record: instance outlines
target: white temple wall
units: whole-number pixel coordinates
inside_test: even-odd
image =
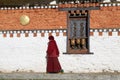
[[[101,36],[98,35],[98,32],[94,32],[94,36],[90,36],[90,51],[94,53],[95,54],[63,54],[63,52],[66,52],[66,36],[63,36],[63,34],[61,31],[58,37],[55,33],[51,33],[55,36],[55,39],[58,45],[60,51],[60,55],[59,60],[63,69],[65,73],[72,73],[70,72],[76,73],[95,72],[120,72],[120,62],[119,64],[120,58],[119,59],[120,53],[120,48],[119,50],[120,44],[120,36],[116,35],[119,33],[117,32],[113,32],[112,36],[110,36],[109,37],[108,32],[103,32],[103,35]],[[25,37],[24,34],[21,34],[21,37],[16,37],[16,34],[14,34],[14,37],[10,38],[8,33],[7,36],[9,37],[3,37],[2,33],[1,35],[0,33],[0,71],[3,72],[39,72],[43,73],[46,72],[46,58],[45,60],[47,46],[48,38],[48,32],[47,34],[46,32],[44,37],[41,37],[40,33],[38,33],[37,37],[33,37],[33,33],[29,33],[29,37]]]

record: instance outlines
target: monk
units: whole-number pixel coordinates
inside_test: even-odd
[[[59,51],[57,46],[56,41],[55,41],[53,36],[49,36],[49,38],[47,39],[49,39],[47,51],[46,50],[47,54],[46,56],[47,60],[47,73],[57,73],[61,72],[62,68],[61,70],[61,66],[58,59],[59,55]]]

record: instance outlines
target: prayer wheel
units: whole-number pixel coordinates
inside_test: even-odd
[[[86,39],[82,38],[84,39],[81,39],[81,41],[82,49],[86,49]]]

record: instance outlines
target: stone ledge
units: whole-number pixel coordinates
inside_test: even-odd
[[[0,80],[120,80],[120,73],[71,73],[57,74],[53,74],[39,73],[0,73]]]

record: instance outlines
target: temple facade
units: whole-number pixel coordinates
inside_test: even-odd
[[[38,72],[42,73],[46,72],[46,57],[45,59],[46,53],[49,34],[54,36],[56,41],[59,48],[60,54],[59,60],[63,69],[65,73],[77,73],[100,72],[120,72],[120,63],[117,62],[120,61],[119,55],[120,57],[120,48],[119,50],[120,44],[120,2],[112,2],[112,4],[109,0],[105,0],[101,2],[97,1],[99,0],[94,0],[97,2],[89,2],[89,0],[86,0],[86,2],[79,2],[79,0],[76,2],[64,2],[64,0],[58,0],[61,1],[57,4],[54,4],[54,2],[49,5],[37,5],[31,6],[27,5],[23,6],[6,6],[4,5],[0,7],[0,52],[1,50],[0,57],[0,72],[5,72],[3,73],[12,72]]]

